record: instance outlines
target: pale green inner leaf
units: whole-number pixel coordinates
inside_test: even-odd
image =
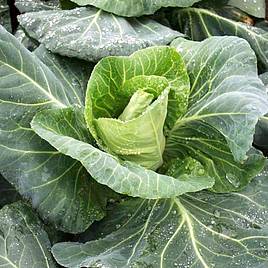
[[[142,90],[139,90],[135,92],[131,98],[128,104],[122,113],[118,118],[119,119],[123,121],[128,121],[137,117],[142,114],[145,110],[151,103],[154,98],[154,95],[146,92]]]
[[[123,113],[124,117],[130,111],[131,116],[142,113],[141,115],[130,120],[124,122],[120,120],[111,118],[100,118],[95,120],[98,133],[110,152],[115,154],[125,160],[132,161],[139,164],[144,167],[155,170],[162,165],[163,161],[162,156],[165,146],[165,138],[163,132],[164,125],[167,113],[168,97],[169,89],[165,89],[155,102],[148,107],[148,103],[153,99],[153,95],[140,90],[135,92]],[[136,101],[136,104],[132,105],[132,101]],[[142,104],[138,103],[140,99],[143,103]],[[135,111],[138,105],[138,111]],[[134,112],[133,112],[132,108],[134,108]]]

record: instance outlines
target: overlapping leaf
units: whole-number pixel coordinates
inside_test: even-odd
[[[77,8],[72,10],[52,11],[45,11],[36,13],[28,13],[20,16],[19,20],[21,24],[31,37],[42,43],[51,51],[65,56],[74,57],[90,61],[97,61],[102,58],[109,55],[128,55],[139,49],[154,45],[167,44],[177,37],[182,35],[148,18],[132,19],[125,19],[92,7],[87,8]]]
[[[137,199],[133,199],[122,203],[111,211],[107,218],[100,223],[94,231],[98,239],[84,244],[68,242],[54,245],[52,252],[57,261],[65,267],[96,267],[100,266],[121,268],[122,267],[212,267],[223,268],[266,267],[268,263],[267,249],[268,245],[268,174],[266,170],[256,178],[243,192],[224,194],[215,194],[205,191],[198,193],[184,195],[180,198],[152,201]]]
[[[50,10],[59,9],[59,0],[19,0],[15,0],[15,4],[21,13],[30,12],[35,12],[43,10]]]
[[[177,53],[175,49],[165,46],[159,46],[144,49],[136,52],[128,57],[108,57],[100,61],[94,69],[90,78],[87,89],[85,117],[90,131],[106,151],[114,154],[125,160],[136,162],[147,168],[157,168],[162,161],[162,156],[165,145],[165,139],[163,133],[163,127],[165,123],[166,128],[171,129],[177,119],[186,113],[190,89],[189,78],[182,57]],[[142,90],[153,95],[154,102],[141,112],[141,114],[134,119],[130,120],[121,120],[122,113],[134,95],[138,90]]]
[[[265,16],[265,9],[266,7],[265,0],[229,0],[228,4],[237,7],[251,15],[260,18],[264,18]]]
[[[172,43],[182,55],[186,64],[191,84],[191,91],[189,99],[189,109],[184,117],[177,121],[167,140],[166,156],[173,157],[189,155],[201,162],[216,181],[213,190],[221,192],[236,190],[246,185],[250,179],[262,169],[262,162],[261,157],[254,153],[246,156],[247,151],[251,148],[255,126],[259,118],[267,112],[268,105],[266,91],[257,74],[256,57],[246,41],[235,37],[213,37],[201,42],[196,42],[178,39]]]
[[[248,25],[244,23],[235,21],[224,17],[225,12],[223,7],[213,10],[204,9],[200,8],[188,8],[180,10],[174,12],[174,20],[173,22],[180,31],[186,34],[193,40],[199,41],[211,36],[220,36],[224,35],[237,36],[245,39],[248,41],[255,52],[258,58],[259,64],[261,68],[266,69],[268,68],[268,32],[260,28]],[[221,15],[217,14],[219,11]]]
[[[51,222],[60,229],[69,232],[83,232],[94,220],[103,218],[103,206],[106,201],[104,190],[92,180],[80,163],[59,153],[46,142],[39,138],[30,127],[30,122],[35,114],[40,110],[79,104],[79,98],[83,96],[84,92],[85,65],[74,62],[69,65],[66,76],[66,59],[61,63],[49,54],[43,54],[43,60],[53,66],[53,70],[57,69],[56,76],[35,56],[28,51],[12,36],[0,27],[0,112],[0,171],[8,181],[12,183],[23,196],[31,200],[33,207],[37,209],[42,218]],[[88,65],[88,75],[92,68]]]
[[[162,7],[187,7],[191,6],[195,3],[201,0],[143,0],[139,1],[133,0],[70,0],[82,6],[87,5],[91,5],[109,12],[111,12],[120,16],[133,17],[137,17],[139,16],[152,14],[156,11]]]
[[[214,180],[207,176],[191,176],[184,174],[177,178],[174,178],[156,173],[150,170],[141,167],[131,162],[121,162],[113,156],[98,149],[87,142],[87,138],[90,134],[87,131],[87,127],[81,109],[65,108],[67,109],[61,109],[45,110],[37,114],[32,121],[32,127],[36,133],[46,140],[60,152],[80,161],[95,180],[102,184],[107,185],[115,191],[120,193],[129,195],[155,199],[176,196],[180,195],[186,192],[194,192],[202,189],[209,188],[213,185]]]
[[[53,259],[50,251],[51,245],[47,233],[44,231],[43,226],[40,221],[30,207],[22,202],[18,202],[6,206],[0,210],[0,266],[8,268],[25,267],[33,267],[52,268],[57,267]]]
[[[66,92],[71,92],[73,95],[73,105],[84,106],[87,83],[90,76],[91,71],[93,70],[94,64],[81,60],[76,59],[72,59],[54,54],[49,51],[41,44],[34,52],[35,55],[44,63],[45,63],[61,83],[63,86]]]

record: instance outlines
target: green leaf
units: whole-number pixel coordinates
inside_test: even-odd
[[[268,102],[264,86],[258,78],[256,64],[256,57],[247,42],[236,37],[212,37],[202,42],[196,42],[178,39],[171,44],[181,53],[186,64],[191,84],[191,91],[189,99],[189,107],[186,115],[182,118],[178,119],[167,140],[166,153],[168,157],[179,157],[183,158],[189,155],[203,164],[208,171],[210,176],[216,180],[213,190],[220,192],[236,191],[243,187],[262,169],[263,163],[262,156],[254,152],[247,154],[252,145],[255,127],[259,118],[267,112]]]
[[[16,38],[9,34],[0,26],[0,138],[0,171],[7,180],[14,185],[21,195],[30,200],[33,206],[39,213],[43,219],[52,223],[59,229],[71,233],[83,232],[94,221],[100,219],[105,215],[103,210],[106,200],[106,189],[95,183],[78,161],[72,159],[61,154],[38,136],[30,127],[30,122],[35,114],[39,111],[46,109],[65,107],[79,104],[78,99],[83,96],[85,71],[83,64],[71,63],[66,72],[67,58],[60,65],[60,58],[54,61],[54,57],[50,54],[39,55],[44,61],[49,62],[52,69],[58,69],[56,75],[34,55],[21,45]],[[87,71],[90,73],[90,64]]]
[[[124,160],[132,161],[147,168],[156,169],[163,163],[162,156],[165,145],[165,139],[163,133],[164,122],[167,129],[171,129],[177,118],[182,116],[186,111],[188,103],[189,89],[189,80],[184,63],[181,57],[173,48],[167,47],[152,47],[136,52],[128,57],[108,57],[100,61],[96,66],[91,76],[88,84],[86,100],[86,110],[85,115],[88,126],[93,136],[98,142],[107,152],[112,153]],[[146,107],[139,117],[125,122],[121,121],[123,115],[128,110],[135,107],[132,99],[139,90],[152,94],[156,101]],[[169,92],[160,93],[166,90]]]
[[[10,10],[8,5],[7,0],[0,0],[0,25],[4,26],[6,29],[7,30],[10,32],[12,31],[10,15]]]
[[[85,98],[85,91],[91,72],[94,68],[94,64],[81,60],[73,58],[73,59],[54,54],[49,51],[41,44],[34,52],[35,55],[44,63],[45,63],[61,83],[63,85],[65,92],[72,92],[73,96],[73,104],[76,104],[80,106],[84,106]]]
[[[18,9],[21,12],[19,13],[31,12],[35,12],[43,10],[50,10],[59,9],[59,1],[57,0],[19,0],[15,0],[15,4]]]
[[[266,7],[265,0],[229,0],[228,5],[231,5],[237,7],[242,10],[253,16],[260,18],[265,18],[265,9]]]
[[[98,239],[84,244],[73,242],[59,243],[53,246],[52,251],[58,263],[65,267],[97,267],[101,266],[110,267],[200,267],[208,268],[213,267],[221,268],[230,267],[240,268],[249,267],[266,267],[268,262],[267,250],[268,244],[268,179],[267,170],[255,179],[242,193],[215,194],[207,191],[185,195],[179,198],[162,200],[150,200],[134,199],[123,202],[112,210],[108,215],[96,228],[93,233],[98,234]]]
[[[189,36],[193,40],[200,41],[208,37],[213,36],[221,36],[225,35],[236,36],[246,39],[250,44],[252,48],[255,52],[257,56],[259,63],[260,67],[264,69],[268,69],[268,32],[260,28],[248,25],[244,23],[235,21],[224,17],[224,14],[230,13],[227,8],[225,13],[224,5],[218,9],[210,10],[199,8],[188,8],[180,10],[174,12],[173,25],[182,32]],[[218,11],[221,15],[217,14]]]
[[[18,202],[6,206],[0,210],[0,266],[8,268],[25,267],[33,267],[52,268],[57,266],[54,262],[50,251],[51,245],[47,233],[45,232],[42,224],[30,207],[22,202]]]
[[[16,191],[13,186],[4,179],[0,173],[0,208],[1,208],[5,205],[16,201],[20,199],[20,197],[18,193]]]
[[[133,17],[138,17],[144,15],[149,15],[154,13],[162,7],[187,7],[191,6],[195,3],[201,0],[143,0],[139,1],[133,0],[71,0],[81,6],[91,5],[109,12],[111,12],[120,16]]]
[[[111,55],[128,55],[139,49],[150,46],[155,45],[167,44],[177,37],[182,35],[148,18],[132,19],[126,19],[97,9],[93,7],[87,8],[77,8],[72,10],[50,11],[44,11],[36,13],[29,13],[19,16],[20,23],[30,36],[46,46],[46,48],[55,53],[58,53],[64,56],[75,57],[86,60],[95,62],[104,57]]]
[[[141,89],[139,89],[133,94],[124,110],[118,118],[122,121],[127,121],[135,119],[141,115],[143,114],[150,105],[154,99],[154,95],[145,91]],[[166,82],[166,87],[168,86],[168,82]],[[167,108],[167,104],[166,107],[164,108]]]
[[[46,140],[60,152],[80,161],[94,179],[100,183],[108,186],[115,191],[119,193],[146,198],[161,198],[181,195],[186,192],[198,191],[202,189],[211,187],[214,182],[209,176],[191,176],[184,174],[177,178],[162,175],[146,169],[132,162],[121,162],[116,158],[100,150],[85,141],[90,134],[85,130],[87,129],[81,109],[65,108],[67,109],[58,109],[46,110],[38,113],[34,118],[31,125],[35,132],[41,137]],[[60,120],[61,124],[57,124]],[[82,128],[85,131],[81,132]]]
[[[88,84],[86,100],[86,120],[89,128],[94,137],[101,143],[101,138],[96,133],[94,119],[103,118],[118,118],[125,108],[134,92],[139,89],[143,89],[149,93],[153,94],[157,97],[161,91],[165,88],[167,84],[170,89],[167,119],[166,124],[168,128],[172,127],[177,118],[182,116],[186,111],[188,103],[189,89],[189,80],[184,63],[180,55],[173,48],[167,47],[150,47],[136,52],[128,57],[108,57],[100,61],[95,67],[92,73]]]

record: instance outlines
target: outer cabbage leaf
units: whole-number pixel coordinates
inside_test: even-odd
[[[263,29],[248,25],[244,23],[236,21],[223,17],[229,13],[228,9],[226,13],[223,5],[217,9],[211,10],[199,8],[189,8],[178,10],[174,12],[173,23],[174,26],[187,35],[193,40],[200,41],[208,37],[213,36],[226,36],[224,35],[237,36],[246,39],[250,44],[252,48],[255,52],[257,56],[259,63],[260,68],[268,69],[268,32]],[[218,11],[221,15],[217,14]]]
[[[68,92],[72,92],[73,96],[73,105],[84,106],[85,104],[85,99],[87,83],[89,79],[90,74],[94,67],[94,64],[81,60],[73,58],[73,59],[54,54],[47,50],[44,45],[40,45],[34,52],[34,53],[42,62],[46,64],[49,68],[60,81],[64,88]]]
[[[35,114],[41,110],[79,104],[78,98],[82,97],[84,93],[83,82],[85,75],[85,66],[81,63],[71,63],[66,73],[64,61],[60,64],[47,54],[44,60],[50,61],[51,66],[55,69],[59,68],[56,75],[36,57],[20,44],[17,39],[0,27],[0,128],[0,171],[7,180],[14,185],[21,195],[30,200],[33,206],[39,213],[43,219],[52,223],[58,228],[65,231],[74,233],[84,231],[94,221],[104,216],[103,206],[106,200],[106,190],[91,179],[86,171],[79,162],[63,155],[58,152],[46,142],[36,135],[30,127],[30,122]],[[88,66],[87,74],[90,73],[90,66]],[[66,78],[65,84],[60,82]]]
[[[167,157],[184,157],[189,155],[196,159],[204,165],[210,176],[216,179],[213,191],[225,192],[238,190],[243,187],[262,169],[263,161],[262,157],[254,152],[247,154],[252,145],[255,127],[259,118],[267,112],[268,104],[265,89],[257,75],[256,58],[253,51],[245,40],[235,37],[212,37],[202,42],[196,42],[178,39],[172,43],[181,53],[186,64],[191,84],[191,90],[187,114],[183,118],[178,119],[167,140],[166,153]]]
[[[153,201],[137,199],[128,200],[115,207],[103,221],[94,229],[97,239],[83,244],[72,242],[58,243],[52,249],[53,255],[61,266],[74,268],[81,267],[97,267],[101,266],[122,268],[133,267],[201,267],[207,268],[212,267],[223,268],[266,267],[268,263],[267,249],[268,245],[268,181],[267,170],[256,178],[243,192],[223,194],[216,194],[205,191],[199,193],[189,194],[174,199],[158,200]]]
[[[6,206],[0,210],[0,266],[8,268],[23,267],[29,267],[56,268],[57,266],[54,261],[50,252],[51,245],[47,234],[45,231],[41,222],[34,213],[30,207],[22,202],[18,202]]]
[[[59,1],[57,0],[19,0],[15,0],[15,4],[18,9],[21,12],[19,13],[31,12],[35,12],[43,10],[50,10],[59,9]]]
[[[167,47],[152,47],[137,52],[128,57],[109,57],[102,60],[97,64],[93,71],[88,84],[86,100],[86,110],[85,115],[88,126],[92,134],[105,150],[118,156],[125,160],[133,161],[140,164],[145,167],[155,169],[161,165],[162,161],[162,155],[165,144],[163,133],[163,128],[165,120],[167,128],[171,128],[176,120],[186,112],[190,85],[186,69],[181,57],[173,48]],[[157,100],[150,105],[143,107],[143,112],[137,117],[130,120],[121,120],[123,115],[128,110],[135,109],[137,99],[132,104],[132,99],[140,90],[152,94]],[[126,106],[130,108],[124,111]],[[139,98],[143,98],[142,94]]]
[[[111,12],[120,16],[133,17],[137,17],[139,16],[152,14],[162,7],[187,7],[191,6],[195,3],[201,0],[143,0],[139,1],[133,0],[71,0],[75,3],[82,6],[87,5],[91,5],[109,12]]]
[[[19,17],[20,23],[30,36],[46,46],[46,48],[55,53],[58,53],[64,56],[75,57],[86,60],[95,62],[104,57],[111,55],[128,55],[139,49],[154,45],[160,45],[169,44],[173,39],[183,35],[148,18],[132,19],[125,19],[92,7],[88,8],[77,8],[72,10],[50,11],[46,11],[31,13],[27,13]]]
[[[153,199],[178,196],[186,192],[193,192],[212,187],[214,180],[205,175],[195,176],[184,174],[177,178],[172,177],[156,173],[150,170],[144,168],[132,162],[121,162],[116,158],[109,154],[98,149],[87,142],[88,135],[86,123],[81,109],[69,108],[57,109],[45,110],[37,114],[34,118],[31,125],[35,132],[41,137],[46,140],[60,152],[80,161],[94,179],[100,183],[108,186],[116,192],[136,197],[149,198]]]
[[[228,4],[233,6],[237,7],[242,10],[253,16],[260,18],[265,18],[265,9],[266,7],[265,0],[247,0],[246,2],[243,0],[229,0]]]

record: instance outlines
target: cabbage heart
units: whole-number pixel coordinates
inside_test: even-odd
[[[165,148],[166,142],[164,131],[171,129],[177,119],[183,116],[187,108],[190,89],[189,78],[182,58],[173,48],[167,47],[152,47],[137,52],[128,57],[109,57],[101,60],[95,67],[90,78],[87,89],[85,117],[89,129],[92,135],[102,149],[124,161],[130,161],[152,170],[158,169],[163,163],[163,153]]]

